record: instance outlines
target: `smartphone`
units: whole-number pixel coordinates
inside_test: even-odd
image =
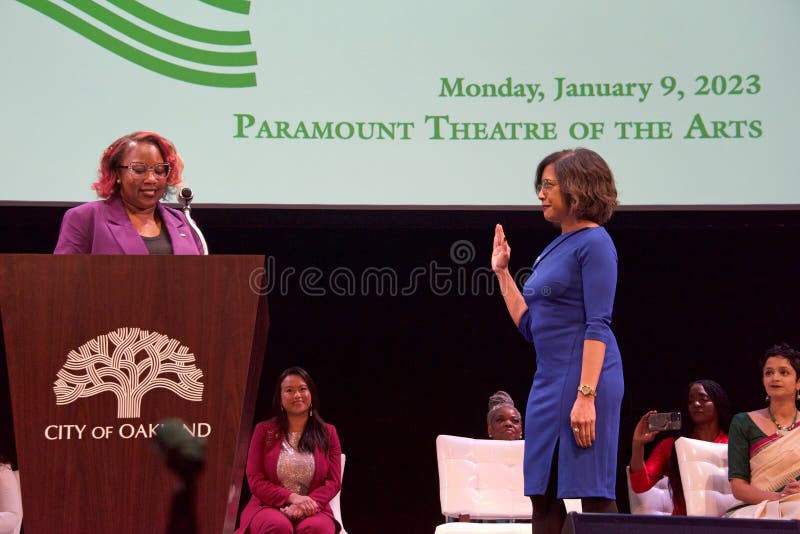
[[[648,427],[650,431],[660,431],[679,430],[681,427],[681,412],[658,412],[660,413],[651,414],[648,418]]]

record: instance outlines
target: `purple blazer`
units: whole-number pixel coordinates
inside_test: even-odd
[[[291,492],[281,486],[277,473],[277,465],[281,447],[282,436],[277,422],[273,419],[257,424],[254,430],[247,459],[246,474],[252,497],[241,514],[240,525],[234,534],[242,534],[246,532],[252,519],[258,511],[265,507],[280,508],[286,505]],[[329,502],[341,489],[341,447],[334,425],[326,424],[330,441],[328,454],[318,448],[314,450],[315,471],[309,487],[309,496],[317,502],[320,508],[320,513],[330,517],[334,524],[337,533],[342,529],[333,516]]]
[[[128,217],[121,199],[115,196],[107,199],[86,203],[70,209],[64,214],[57,244],[53,254],[102,254],[147,255],[148,251],[143,240],[139,235]],[[167,230],[172,246],[174,255],[203,255],[202,242],[181,211],[164,206],[159,201],[157,208],[163,227]]]

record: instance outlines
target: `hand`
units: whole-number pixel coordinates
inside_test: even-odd
[[[303,512],[298,505],[291,504],[287,506],[280,509],[280,511],[286,515],[290,520],[296,521],[301,519],[305,517]]]
[[[287,501],[292,505],[296,505],[302,512],[304,517],[313,515],[319,511],[319,507],[315,500],[308,496],[303,496],[292,493]]]
[[[491,260],[492,270],[496,273],[507,269],[509,264],[511,249],[506,239],[502,225],[497,224],[495,228],[495,232],[493,244],[493,251]]]
[[[595,428],[596,414],[594,403],[594,397],[588,397],[579,392],[570,414],[570,422],[572,432],[577,444],[583,448],[587,448],[591,446],[596,438]]]
[[[650,410],[642,416],[634,429],[632,441],[634,445],[643,445],[652,442],[656,436],[661,431],[655,430],[650,430],[648,426],[648,419],[650,415],[657,413],[656,410]]]
[[[795,494],[800,493],[800,481],[794,480],[786,485],[780,493],[780,496],[783,497]]]

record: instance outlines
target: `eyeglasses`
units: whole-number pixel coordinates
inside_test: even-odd
[[[550,180],[543,179],[540,183],[536,185],[536,190],[537,196],[541,191],[546,193],[550,191],[554,187],[558,185],[558,183]]]
[[[149,171],[153,171],[153,173],[157,179],[164,179],[169,175],[171,168],[170,163],[159,163],[149,167],[145,163],[139,162],[133,162],[127,165],[119,165],[118,168],[124,168],[129,170],[139,177],[143,177]]]

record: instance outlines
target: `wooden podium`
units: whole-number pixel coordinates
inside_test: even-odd
[[[198,481],[198,518],[200,534],[233,532],[268,330],[264,256],[100,256],[0,255],[0,304],[21,483],[26,534],[113,532],[159,534],[165,531],[177,478],[168,470],[152,438],[160,420],[179,417],[193,433],[206,438],[206,466]]]

